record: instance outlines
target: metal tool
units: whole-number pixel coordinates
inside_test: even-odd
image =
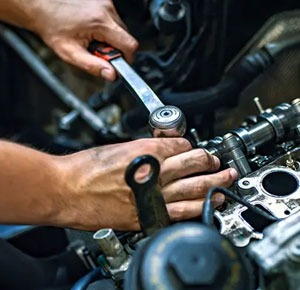
[[[125,176],[126,182],[130,186],[134,193],[138,214],[139,222],[143,233],[147,236],[151,235],[161,228],[168,226],[170,222],[164,199],[160,191],[159,191],[157,182],[160,170],[159,162],[153,157],[149,155],[144,155],[134,159],[127,168]],[[140,181],[136,180],[136,175],[138,171],[144,165],[151,166],[147,176]]]
[[[179,137],[184,135],[186,130],[186,121],[183,112],[177,107],[169,105],[164,105],[158,97],[146,83],[133,69],[125,60],[122,55],[122,52],[101,42],[93,41],[89,47],[89,51],[98,57],[110,62],[122,78],[128,88],[143,104],[148,110],[150,114],[149,117],[149,124],[153,137]]]

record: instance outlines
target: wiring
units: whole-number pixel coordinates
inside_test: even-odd
[[[202,220],[204,224],[209,226],[212,227],[214,226],[213,218],[214,214],[214,208],[212,202],[212,196],[216,193],[220,193],[224,194],[227,198],[231,199],[245,206],[251,211],[254,213],[259,215],[270,221],[274,222],[278,220],[276,217],[251,204],[245,199],[239,196],[233,192],[225,188],[221,187],[211,187],[207,193],[205,203],[204,201],[203,209]]]

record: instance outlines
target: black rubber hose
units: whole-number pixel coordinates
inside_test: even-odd
[[[167,93],[160,96],[162,101],[165,103],[169,103],[179,107],[184,111],[193,109],[200,113],[209,110],[213,110],[218,107],[222,107],[225,105],[234,105],[237,101],[237,97],[246,86],[251,83],[254,79],[268,68],[273,63],[273,59],[266,51],[262,49],[253,54],[246,56],[229,71],[227,73],[223,78],[220,83],[203,91],[199,91],[187,93]]]
[[[233,192],[225,188],[221,187],[211,187],[207,193],[205,202],[204,203],[203,207],[202,220],[204,224],[208,226],[213,227],[214,223],[213,220],[214,212],[214,208],[212,202],[212,198],[213,194],[217,193],[221,193],[223,194],[228,198],[234,200],[239,203],[245,206],[251,211],[256,214],[261,216],[270,221],[274,222],[278,220],[277,218],[272,215],[253,205],[243,198],[239,196]]]
[[[300,35],[295,36],[295,37],[267,44],[256,52],[245,56],[227,72],[219,84],[204,91],[197,91],[189,93],[167,93],[160,95],[161,99],[164,103],[176,105],[184,111],[193,108],[197,108],[197,112],[206,111],[210,109],[223,106],[228,100],[232,102],[232,99],[236,99],[243,89],[248,85],[256,78],[273,64],[276,58],[277,58],[284,52],[300,46]]]

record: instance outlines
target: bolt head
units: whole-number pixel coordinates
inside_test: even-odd
[[[169,266],[175,273],[184,285],[189,286],[206,286],[213,285],[217,276],[221,269],[222,263],[217,252],[211,247],[207,245],[199,244],[190,244],[188,247],[181,250],[177,250],[170,258],[168,262]]]
[[[247,180],[246,180],[241,183],[245,186],[247,186],[251,183]]]

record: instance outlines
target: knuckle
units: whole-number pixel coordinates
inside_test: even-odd
[[[188,151],[192,150],[193,149],[190,142],[186,139],[184,138],[180,138],[179,140],[178,138],[177,146],[182,149],[182,150],[187,152]]]
[[[172,146],[179,149],[183,152],[186,152],[191,150],[192,148],[190,143],[187,139],[183,138],[171,138],[173,139],[168,139],[169,143],[171,141]],[[192,151],[193,153],[198,154],[195,152],[199,151],[196,149]]]
[[[130,40],[128,42],[128,48],[133,52],[134,52],[138,49],[139,45],[138,41],[136,39],[132,38],[130,38]]]
[[[197,149],[199,158],[205,158],[206,154],[205,150],[203,149]]]
[[[135,141],[137,142],[137,146],[139,150],[141,150],[146,153],[150,153],[152,154],[157,152],[158,151],[159,151],[157,147],[157,142],[153,142],[153,140],[151,139],[142,139]]]
[[[100,66],[98,67],[94,65],[93,65],[90,63],[79,63],[78,61],[77,66],[81,67],[84,70],[96,76],[99,76],[100,74],[101,68]]]
[[[199,151],[199,157],[198,157],[202,164],[206,167],[208,167],[210,163],[210,156],[205,150],[201,149]]]
[[[92,73],[95,74],[95,70],[93,66],[89,63],[78,63],[78,66],[81,66],[84,70]],[[73,57],[75,58],[71,58],[75,61],[76,60],[76,56]]]
[[[112,2],[113,1],[104,1],[103,4],[102,4],[105,9],[111,12],[112,11],[114,11],[114,6]]]
[[[177,201],[182,201],[186,199],[188,199],[188,197],[189,197],[187,193],[182,190],[181,188],[177,188],[174,192],[174,196],[175,196]]]
[[[202,166],[203,167],[208,171],[214,171],[218,169],[220,165],[219,160],[218,158],[212,155],[206,151],[202,149],[200,149],[198,155],[199,153],[199,157],[198,158]]]
[[[198,194],[205,192],[207,188],[207,184],[204,180],[200,180],[198,181],[197,181],[195,185],[194,192]]]
[[[105,20],[107,16],[107,12],[106,14],[105,10],[101,9],[96,13],[98,15],[96,16],[95,17],[94,21],[97,25],[99,22],[99,20]]]
[[[232,181],[231,182],[231,177],[229,172],[228,171],[224,171],[220,176],[220,180],[223,185],[230,185]]]

